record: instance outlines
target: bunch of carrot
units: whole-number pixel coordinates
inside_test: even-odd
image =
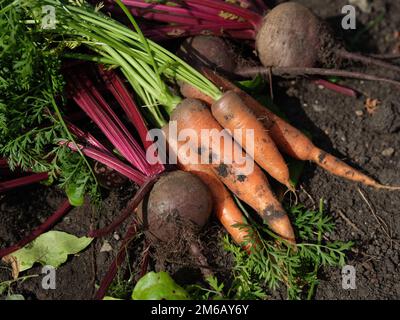
[[[260,104],[254,99],[225,79],[206,69],[201,74],[177,57],[142,36],[137,36],[128,28],[118,26],[118,32],[123,32],[112,56],[96,43],[103,40],[93,33],[89,35],[93,41],[89,46],[101,52],[106,62],[119,67],[140,97],[145,96],[165,107],[164,111],[170,115],[170,120],[177,122],[178,132],[188,129],[194,130],[199,138],[203,129],[213,130],[222,133],[216,137],[210,136],[206,146],[201,145],[202,141],[191,141],[192,151],[198,152],[201,157],[212,159],[211,163],[198,166],[199,161],[191,162],[189,166],[183,161],[185,156],[175,142],[169,136],[169,144],[174,145],[181,168],[199,173],[213,192],[218,216],[233,237],[240,242],[245,237],[243,230],[234,227],[234,223],[243,223],[244,219],[230,195],[225,188],[229,189],[235,196],[254,209],[275,233],[290,242],[295,243],[295,235],[287,215],[271,189],[263,169],[272,177],[292,190],[288,168],[280,152],[301,160],[313,161],[331,173],[356,182],[360,182],[378,188],[397,189],[382,185],[315,146],[308,137]],[[244,158],[249,157],[248,147],[253,149],[255,165],[252,173],[245,172],[243,164],[236,161],[234,154],[242,154]],[[184,100],[169,90],[163,79],[167,78],[173,82],[179,81],[182,95],[188,99]],[[136,76],[151,80],[158,79],[159,89],[155,91],[151,86],[138,84],[131,79]],[[148,48],[139,55],[131,40],[126,39],[140,39]],[[141,35],[141,31],[127,8],[118,0],[117,2],[127,15],[134,26],[137,33]],[[254,147],[241,140],[247,130],[252,130],[254,134]],[[153,66],[141,72],[134,73],[137,64],[144,66]],[[226,152],[224,143],[232,139],[232,149]],[[97,32],[109,32],[100,22],[97,26]],[[117,59],[113,58],[120,50],[122,55]],[[166,77],[160,80],[159,73]],[[229,129],[233,136],[223,129]],[[165,124],[158,122],[160,127]],[[154,55],[154,59],[148,59]]]
[[[334,175],[380,189],[398,190],[400,188],[383,185],[315,146],[307,136],[270,111],[249,95],[227,80],[213,71],[203,68],[203,74],[225,92],[217,100],[187,83],[181,85],[181,92],[187,99],[177,106],[171,116],[171,120],[177,120],[179,131],[188,128],[195,129],[198,133],[203,128],[222,130],[224,128],[236,133],[232,137],[237,143],[231,152],[227,155],[222,143],[219,149],[201,150],[208,155],[218,159],[229,159],[232,164],[226,165],[222,163],[209,165],[205,168],[214,178],[215,176],[239,198],[252,207],[277,234],[290,242],[295,242],[294,233],[286,214],[271,190],[266,177],[260,167],[266,171],[272,177],[293,191],[289,178],[289,171],[280,151],[296,159],[312,161]],[[241,176],[241,166],[234,161],[233,154],[247,148],[246,143],[238,144],[240,135],[247,129],[254,130],[254,160],[259,166],[255,165],[253,173]],[[229,212],[231,204],[223,209],[226,215],[235,216],[235,211]],[[204,171],[203,167],[194,167],[190,165],[186,170]],[[239,239],[234,230],[230,230],[233,237]],[[213,146],[213,140],[209,144]]]

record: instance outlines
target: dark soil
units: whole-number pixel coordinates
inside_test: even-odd
[[[393,87],[376,83],[347,80],[341,82],[363,93],[357,98],[346,97],[319,87],[307,79],[293,80],[275,80],[274,85],[276,104],[282,108],[294,125],[310,132],[316,145],[348,162],[385,184],[400,185],[400,93]],[[320,274],[320,283],[316,292],[315,299],[400,299],[400,218],[399,214],[400,192],[379,191],[349,183],[328,174],[313,164],[307,164],[300,182],[299,201],[311,209],[323,197],[328,213],[333,216],[337,226],[336,231],[328,236],[332,240],[355,241],[355,245],[348,257],[348,264],[356,268],[356,290],[346,290],[342,288],[341,269],[326,268]],[[96,288],[120,246],[126,224],[115,233],[98,240],[78,256],[72,257],[57,272],[57,290],[42,290],[40,276],[12,287],[13,291],[34,299],[92,299]],[[348,1],[297,0],[312,9],[331,24],[349,43],[364,26],[382,14],[384,18],[378,25],[362,34],[353,49],[364,52],[387,53],[400,46],[400,39],[394,36],[400,25],[400,2],[387,0],[372,1],[371,13],[364,13],[357,9],[358,30],[340,31],[340,10]],[[7,246],[19,240],[48,216],[63,199],[63,194],[54,187],[50,188],[33,186],[25,188],[0,196],[0,247]],[[134,194],[135,188],[128,185],[105,194],[102,209],[97,209],[88,205],[75,209],[54,228],[82,236],[92,227],[100,227],[109,224],[120,212],[129,198]],[[210,263],[222,278],[228,278],[232,258],[222,250],[221,241],[224,232],[215,221],[211,221],[202,238],[204,252]],[[156,259],[151,259],[150,268],[167,268],[179,283],[192,283],[199,279],[199,270],[193,266],[182,265],[177,261],[170,261],[166,267],[157,263]],[[144,242],[141,237],[131,246],[129,266],[134,276],[138,277],[144,249]],[[391,74],[380,69],[349,65],[349,69],[369,72],[400,79],[400,74]],[[368,113],[365,104],[367,98],[381,100],[373,114]],[[11,278],[9,270],[0,268],[0,282]],[[100,252],[106,242],[113,248],[108,252]],[[26,274],[40,274],[40,266],[31,270]],[[127,262],[121,274],[127,274]]]

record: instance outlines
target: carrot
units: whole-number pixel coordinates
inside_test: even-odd
[[[211,105],[214,103],[214,99],[202,92],[191,84],[181,81],[179,83],[180,91],[181,93],[184,97],[197,99],[205,102],[209,105]]]
[[[190,172],[198,176],[208,187],[212,195],[214,212],[217,218],[238,245],[242,245],[247,252],[250,252],[251,244],[255,242],[253,241],[248,242],[252,238],[252,236],[247,229],[237,227],[236,224],[243,224],[247,223],[246,219],[236,204],[230,193],[223,184],[209,167],[203,164],[197,163],[191,163],[186,159],[186,155],[181,147],[183,143],[175,140],[173,144],[170,140],[176,138],[169,135],[168,124],[161,129],[173,150],[178,160],[178,165],[181,170]],[[244,246],[244,241],[249,243]]]
[[[202,72],[221,89],[225,91],[232,90],[238,94],[246,105],[252,110],[258,119],[262,122],[281,151],[297,159],[307,161],[312,161],[334,175],[356,182],[379,189],[400,190],[399,186],[388,186],[382,184],[353,168],[337,158],[327,153],[315,146],[309,138],[300,131],[272,112],[263,106],[256,100],[245,92],[223,77],[208,69],[202,67]],[[202,95],[196,94],[195,89],[184,91],[191,94],[189,98],[201,98]],[[208,102],[209,98],[202,101]]]
[[[174,110],[171,115],[171,120],[177,122],[178,132],[187,129],[194,130],[198,139],[194,145],[190,140],[188,143],[192,151],[200,154],[205,159],[212,159],[211,163],[207,165],[218,177],[236,196],[254,209],[270,227],[277,234],[291,242],[295,242],[294,233],[288,217],[280,203],[271,190],[267,179],[261,169],[245,154],[240,146],[234,142],[232,137],[224,130],[214,118],[208,108],[203,103],[198,100],[192,99],[185,99]],[[219,135],[211,135],[207,137],[209,146],[203,145],[200,138],[204,129],[212,130]],[[246,161],[242,164],[235,160],[235,155],[241,155]],[[248,170],[247,166],[250,161],[253,166],[253,170]],[[227,150],[228,143],[232,146],[231,150]]]
[[[222,127],[231,131],[235,140],[245,148],[248,154],[250,148],[256,162],[274,178],[281,183],[285,185],[293,191],[293,187],[290,182],[289,170],[281,154],[276,146],[267,129],[258,120],[253,111],[248,108],[238,94],[231,90],[224,93],[220,99],[212,104],[211,109],[213,115]],[[247,129],[252,129],[254,136],[253,146],[248,146],[248,141],[243,138]]]

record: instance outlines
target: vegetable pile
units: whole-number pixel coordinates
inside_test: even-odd
[[[0,7],[1,46],[0,93],[0,165],[12,178],[0,182],[0,193],[28,184],[44,181],[48,184],[56,183],[65,190],[68,201],[37,229],[14,246],[0,249],[0,258],[9,262],[11,255],[48,230],[74,206],[83,205],[86,196],[97,205],[101,203],[100,190],[118,188],[130,181],[139,187],[121,214],[108,226],[99,230],[88,230],[88,239],[105,236],[130,219],[126,234],[116,258],[100,285],[96,298],[102,299],[106,294],[125,258],[128,245],[142,229],[152,247],[174,252],[180,244],[192,255],[204,278],[202,282],[214,289],[220,287],[198,241],[213,212],[234,242],[225,238],[225,248],[233,255],[236,265],[231,274],[237,278],[229,292],[217,291],[224,298],[264,298],[265,288],[276,289],[280,283],[286,284],[289,298],[301,298],[307,290],[308,299],[312,297],[319,268],[325,265],[342,265],[351,243],[324,243],[321,235],[334,229],[330,219],[324,217],[322,205],[318,212],[311,212],[301,207],[289,208],[277,197],[272,184],[296,193],[296,182],[290,174],[287,156],[301,161],[312,161],[334,175],[378,189],[396,190],[400,187],[383,185],[314,145],[310,138],[264,106],[224,76],[207,68],[211,66],[234,73],[235,64],[221,55],[224,51],[209,50],[212,56],[202,60],[198,53],[208,55],[203,49],[212,40],[215,45],[226,46],[219,38],[196,38],[187,42],[179,51],[180,58],[144,35],[159,41],[160,35],[173,33],[182,28],[184,35],[211,31],[216,34],[223,29],[225,34],[240,38],[257,38],[256,47],[263,65],[278,67],[313,67],[329,58],[320,33],[323,24],[307,9],[293,4],[279,6],[269,12],[264,20],[254,12],[223,1],[203,0],[185,0],[187,6],[156,4],[144,14],[145,18],[182,24],[148,30],[145,23],[139,27],[131,13],[143,14],[138,8],[147,8],[147,1],[115,1],[93,7],[84,1],[38,0],[2,0]],[[298,29],[295,34],[281,25],[294,10],[297,18],[310,21],[307,30]],[[42,6],[53,6],[57,18],[55,28],[45,29],[41,28]],[[149,161],[149,154],[159,156],[163,153],[178,160],[176,165]],[[191,297],[210,298],[203,286],[192,287]],[[148,129],[161,128],[162,136],[155,139]],[[113,18],[113,12],[123,13],[126,25]],[[203,130],[220,133],[200,140]],[[253,141],[242,140],[248,130],[253,133]],[[195,139],[184,135],[188,129],[196,134]],[[284,40],[275,40],[276,35],[291,37]],[[333,45],[330,52],[344,53]],[[274,46],[274,41],[294,48]],[[245,169],[248,162],[254,164],[250,172]],[[162,148],[162,140],[168,144],[168,152]],[[135,298],[145,297],[142,293],[133,292]],[[183,288],[179,297],[188,297]],[[316,50],[305,50],[305,43]],[[201,48],[192,56],[193,47]],[[245,162],[238,161],[239,154]]]
[[[304,75],[349,77],[368,80],[385,82],[399,87],[400,83],[393,79],[339,69],[345,60],[363,63],[369,65],[374,65],[399,73],[400,67],[379,59],[346,50],[342,41],[337,40],[329,26],[306,7],[296,2],[286,2],[269,9],[261,0],[252,5],[248,1],[199,0],[169,1],[163,4],[158,1],[138,0],[123,0],[134,15],[161,23],[157,26],[152,25],[148,29],[144,29],[146,35],[155,40],[164,40],[174,38],[192,36],[183,45],[182,51],[188,59],[195,60],[205,63],[210,68],[216,67],[229,74],[247,76],[259,73],[268,73],[280,76],[295,76]],[[243,66],[242,60],[238,58],[224,41],[215,39],[215,35],[238,40],[255,41],[249,45],[255,47],[259,60],[265,68]],[[342,94],[353,96],[357,94],[354,90],[334,84],[323,79],[318,79],[318,83]],[[113,7],[112,1],[107,1],[108,6],[112,11]]]

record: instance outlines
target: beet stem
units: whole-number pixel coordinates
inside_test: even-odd
[[[142,173],[134,168],[126,164],[117,158],[109,152],[105,152],[92,147],[87,147],[80,145],[76,146],[70,142],[66,142],[67,146],[73,151],[77,151],[77,146],[81,150],[84,155],[105,165],[116,171],[141,186],[146,180],[146,176]]]
[[[233,14],[241,17],[248,20],[252,23],[254,27],[257,27],[261,22],[263,18],[262,16],[247,9],[241,8],[237,6],[228,3],[224,1],[214,0],[185,0],[185,3],[188,3],[190,5],[206,6],[207,7],[216,9],[220,11],[226,11]]]
[[[376,81],[388,83],[396,86],[400,88],[400,82],[391,79],[379,77],[362,73],[342,70],[334,69],[313,68],[293,67],[274,67],[270,69],[274,75],[279,76],[298,76],[309,75],[332,76],[336,76],[346,78],[352,78],[361,80]],[[234,72],[238,75],[246,77],[255,75],[260,74],[268,74],[270,68],[262,67],[252,67],[250,68],[244,68],[238,69]]]
[[[48,230],[58,221],[69,212],[72,208],[68,200],[65,200],[59,208],[42,224],[29,235],[25,238],[20,241],[16,244],[10,247],[1,249],[0,252],[0,259],[7,255],[8,255],[20,249],[29,243]]]
[[[142,116],[140,112],[138,111],[138,107],[121,80],[117,75],[115,71],[110,70],[108,71],[101,67],[99,67],[100,73],[104,80],[108,89],[113,95],[125,112],[128,117],[130,121],[135,127],[138,132],[142,142],[146,150],[153,143],[146,139],[148,130],[146,126],[145,121]]]
[[[137,222],[135,218],[131,223],[125,236],[122,244],[118,252],[116,257],[110,266],[105,276],[101,282],[98,290],[95,296],[95,300],[102,300],[104,297],[109,287],[113,281],[117,273],[118,269],[125,259],[126,255],[127,248],[130,242],[137,233]]]
[[[215,21],[216,20],[223,20],[223,18],[211,13],[200,12],[200,11],[182,7],[180,6],[171,6],[160,4],[153,3],[149,3],[144,1],[136,0],[123,0],[123,3],[129,7],[133,7],[138,8],[151,10],[156,11],[162,11],[168,14],[173,19],[177,15],[195,18],[199,18],[203,20]],[[142,13],[147,13],[144,9]],[[170,22],[175,22],[174,20]],[[169,21],[164,21],[167,22]]]
[[[46,173],[37,173],[28,176],[2,182],[0,182],[0,193],[1,193],[20,187],[36,183],[42,181],[47,180],[48,178],[48,174]]]
[[[317,85],[320,85],[330,90],[338,93],[344,95],[351,97],[357,97],[357,92],[354,90],[350,88],[340,85],[336,84],[324,79],[318,79],[313,82]]]
[[[159,176],[154,176],[146,181],[137,192],[134,197],[134,198],[130,200],[128,204],[123,211],[120,217],[113,222],[108,226],[104,228],[96,230],[91,230],[89,233],[89,237],[97,238],[98,237],[102,237],[112,232],[126,220],[135,210],[143,199],[151,189],[154,184],[158,180]]]

